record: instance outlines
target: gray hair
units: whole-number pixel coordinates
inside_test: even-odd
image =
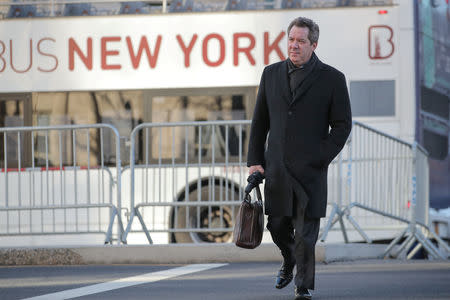
[[[319,36],[319,27],[313,20],[303,17],[298,17],[291,22],[288,27],[287,33],[289,34],[293,26],[300,27],[304,27],[309,29],[308,38],[311,43],[311,44],[316,43],[318,42]]]

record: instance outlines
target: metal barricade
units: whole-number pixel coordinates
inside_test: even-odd
[[[243,156],[249,129],[250,121],[211,121],[209,122],[190,122],[142,124],[135,128],[131,134],[130,169],[130,203],[131,216],[122,239],[125,244],[130,232],[144,232],[149,243],[184,242],[225,242],[230,241],[238,206],[240,205],[247,176],[246,160]],[[141,146],[136,142],[139,135],[143,142]],[[136,216],[140,224],[133,224]]]
[[[440,240],[427,226],[428,222],[428,207],[429,203],[428,194],[428,164],[426,151],[415,143],[411,144],[376,130],[358,122],[353,122],[352,132],[347,144],[339,156],[341,168],[346,166],[347,170],[345,181],[341,173],[341,188],[345,195],[340,203],[332,203],[333,209],[320,239],[324,241],[331,227],[339,221],[346,242],[348,242],[346,224],[350,224],[368,243],[373,242],[366,232],[367,230],[394,231],[404,230],[398,238],[394,239],[393,244],[387,248],[386,255],[391,252],[393,246],[404,237],[408,236],[407,242],[401,246],[408,251],[413,242],[416,241],[435,257],[443,258],[434,247],[421,232]],[[420,247],[416,247],[413,252],[417,252]],[[421,229],[416,231],[416,225]]]
[[[346,227],[351,226],[368,242],[372,241],[364,231],[375,230],[389,232],[404,228],[404,224],[394,219],[386,219],[382,214],[374,213],[371,209],[386,214],[406,218],[409,213],[410,187],[412,154],[410,144],[385,134],[358,122],[353,122],[352,132],[345,146],[337,158],[340,171],[339,198],[329,197],[329,202],[333,209],[321,235],[320,240],[325,241],[329,230],[339,221],[345,242],[349,241]]]
[[[123,170],[123,179],[131,184],[124,187],[122,199],[129,198],[130,213],[127,227],[122,237],[122,242],[127,243],[128,235],[133,232],[144,233],[149,243],[192,242],[230,242],[237,207],[241,201],[247,175],[244,156],[247,135],[251,121],[215,121],[210,122],[193,122],[142,124],[133,130],[130,140],[130,167]],[[391,233],[390,239],[413,220],[427,232],[428,212],[428,169],[426,153],[420,150],[416,153],[412,145],[383,133],[358,122],[354,122],[351,136],[344,148],[329,166],[328,179],[329,217],[321,222],[322,233],[320,239],[325,240],[329,230],[339,221],[345,242],[349,242],[346,227],[351,226],[368,242],[372,242],[365,231],[375,229]],[[418,201],[412,201],[412,194],[419,194]],[[134,222],[135,216],[140,222]],[[417,184],[412,184],[413,177]],[[410,217],[413,210],[414,216]]]
[[[324,242],[331,227],[339,221],[346,243],[348,239],[346,233],[346,225],[350,225],[368,242],[373,242],[365,232],[371,230],[391,232],[404,228],[404,223],[395,218],[386,218],[386,216],[394,216],[404,219],[408,219],[410,212],[412,163],[413,157],[410,144],[355,121],[353,125],[351,134],[344,148],[339,156],[341,163],[341,188],[343,192],[339,202],[333,199],[329,199],[334,207],[327,224],[320,239]],[[421,219],[426,220],[428,212],[427,208],[421,211]],[[424,194],[421,203],[428,203],[428,196]],[[426,179],[425,175],[421,179]]]
[[[143,124],[135,128],[131,135],[130,168],[124,169],[123,176],[124,182],[130,182],[130,186],[124,185],[122,199],[130,199],[125,206],[129,205],[131,213],[128,224],[121,241],[125,243],[130,232],[144,232],[151,244],[157,235],[158,243],[177,242],[225,242],[230,240],[236,207],[240,202],[247,172],[245,165],[245,139],[250,121],[219,121],[215,122],[199,122]],[[406,157],[396,157],[392,151],[377,157],[370,157],[357,148],[353,157],[359,157],[352,161],[352,143],[347,143],[344,149],[330,164],[328,172],[328,197],[330,205],[327,214],[330,218],[322,220],[321,224],[323,241],[335,222],[340,222],[345,241],[349,242],[345,223],[350,222],[364,237],[368,238],[363,229],[374,227],[381,229],[392,228],[387,226],[381,215],[370,216],[364,211],[359,211],[344,221],[344,209],[353,203],[351,199],[365,194],[374,180],[367,180],[362,184],[356,181],[352,183],[350,179],[352,162],[357,170],[361,164],[365,168],[356,175],[369,169],[373,171],[376,164],[392,162],[401,166],[408,164],[401,161]],[[384,188],[380,181],[377,192],[370,197],[364,198],[361,204],[385,210],[384,204],[393,199],[385,199],[383,203],[373,206]],[[354,127],[354,144],[361,148],[368,139],[367,135],[357,133],[358,123]],[[400,195],[395,201],[402,202],[407,196],[407,191],[396,190],[394,197]],[[387,212],[403,216],[405,212],[387,210]],[[398,185],[405,187],[409,181],[408,177]],[[379,170],[378,180],[383,180],[384,176]],[[393,208],[400,209],[399,204],[390,204]],[[135,217],[139,219],[139,225],[133,221]],[[360,185],[352,191],[351,185]],[[386,142],[381,137],[377,143]],[[401,225],[398,221],[395,226]]]
[[[127,184],[123,184],[122,197],[124,207],[129,207],[131,212],[128,224],[123,237],[123,243],[127,242],[129,232],[144,232],[149,243],[186,242],[225,242],[230,240],[236,209],[242,199],[242,191],[246,184],[248,170],[245,166],[246,160],[246,142],[250,121],[220,121],[218,122],[202,122],[142,124],[133,131],[130,141],[131,147],[130,167],[123,168],[122,179]],[[345,176],[348,162],[340,154],[330,165],[328,175],[328,196],[333,202],[330,206],[327,215],[333,214],[334,209],[341,207],[347,192]],[[322,219],[321,228],[326,226],[326,219]],[[133,222],[136,216],[140,222]],[[138,140],[144,141],[139,145]],[[138,243],[143,240],[135,239]]]
[[[347,199],[348,210],[354,207],[367,207],[394,216],[407,219],[410,213],[411,191],[411,182],[413,155],[410,144],[369,127],[361,123],[354,122],[351,137],[349,152],[351,159],[351,193]],[[394,219],[384,218],[378,214],[374,214],[367,210],[359,210],[353,213],[353,208],[352,214],[353,220],[366,229],[396,229],[403,228],[404,224]],[[428,203],[428,195],[424,195],[419,201]],[[424,210],[421,218],[425,220],[429,210]]]
[[[106,235],[105,243],[113,243],[113,232],[121,237],[123,229],[120,213],[121,209],[121,169],[119,135],[115,128],[107,124],[95,124],[91,125],[80,125],[0,128],[1,149],[0,154],[0,236],[74,234],[101,233]],[[115,162],[106,161],[105,147],[108,141],[104,141],[105,134],[115,137],[114,154]],[[111,171],[115,171],[116,176],[115,180]],[[107,164],[114,165],[110,169]]]

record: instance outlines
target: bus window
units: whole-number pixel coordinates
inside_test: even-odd
[[[126,165],[129,160],[129,152],[126,143],[133,128],[143,121],[143,104],[142,96],[144,91],[98,91],[94,92],[69,92],[33,93],[33,126],[77,124],[88,124],[103,123],[110,124],[118,129],[120,137],[121,160]],[[75,147],[76,151],[77,165],[86,166],[89,160],[91,166],[100,165],[102,161],[107,165],[114,165],[116,161],[115,134],[111,131],[105,129],[103,139],[103,148],[100,144],[101,142],[99,130],[92,130],[89,142],[91,155],[87,158],[87,143],[86,138],[80,136]],[[59,137],[57,132],[51,133],[48,137],[50,166],[67,165],[73,165],[73,140],[70,136],[70,132],[66,131],[61,134],[61,149],[59,149]],[[42,136],[38,135],[36,140],[35,155],[39,164],[45,157],[45,137],[42,132]],[[59,151],[62,151],[62,162],[60,162]]]
[[[147,152],[151,152],[150,159],[169,159],[174,158],[181,162],[187,157],[191,160],[198,160],[199,154],[201,160],[206,161],[213,157],[223,160],[226,155],[230,158],[238,156],[241,141],[241,150],[244,155],[247,142],[247,127],[228,126],[203,126],[195,128],[191,127],[175,127],[154,128],[148,133],[143,133],[142,141],[145,146],[147,135],[151,142],[147,147],[139,147],[143,151],[138,155],[140,161],[144,161],[145,157],[149,157]],[[254,99],[254,88],[242,93],[229,93],[216,94],[206,91],[203,95],[198,93],[183,95],[157,94],[149,96],[149,104],[145,114],[147,117],[144,121],[155,123],[201,121],[240,120],[250,119],[249,113],[254,109],[250,99]],[[189,149],[195,149],[186,154],[186,143]]]
[[[375,80],[371,81],[350,81],[350,97],[352,109],[352,115],[355,117],[367,117],[390,116],[395,116],[395,80]]]
[[[0,96],[0,128],[7,127],[14,127],[31,126],[31,94],[5,94]],[[8,168],[16,168],[19,166],[18,145],[20,139],[21,148],[20,155],[20,167],[31,167],[31,152],[26,150],[30,148],[30,136],[28,133],[22,134],[18,137],[17,133],[5,133],[0,135],[0,168],[4,168],[5,164]],[[6,145],[7,153],[5,153],[5,134],[6,136]],[[5,157],[7,157],[7,162],[5,163]]]
[[[250,119],[254,105],[255,87],[248,88],[236,88],[169,90],[93,91],[81,92],[40,92],[29,94],[24,98],[6,98],[5,94],[0,100],[0,126],[48,126],[105,123],[110,124],[119,130],[122,165],[129,164],[129,139],[133,128],[144,122],[167,122]],[[35,133],[34,144],[35,166],[45,166],[47,156],[49,166],[74,165],[73,157],[76,157],[76,165],[80,166],[104,164],[108,166],[116,163],[115,135],[112,131],[104,131],[103,139],[100,139],[100,131],[92,129],[89,141],[90,152],[88,156],[86,135],[78,137],[74,147],[70,131],[50,133],[46,138],[44,131]],[[216,156],[225,155],[225,136],[228,140],[228,155],[237,155],[239,150],[239,135],[236,128],[228,126],[217,128],[214,133],[207,128],[202,128],[201,133],[192,131],[188,139],[189,147],[198,147],[196,151],[206,157],[211,156],[212,144],[216,152]],[[153,150],[151,157],[170,158],[173,150],[169,140],[169,128],[162,129],[164,139],[161,144],[161,155]],[[177,141],[175,157],[184,157],[184,135],[178,127],[175,134]],[[142,162],[144,158],[144,133],[140,132],[136,140],[137,153],[136,160]],[[23,153],[22,166],[26,162],[31,165],[31,153]],[[8,166],[18,165],[16,157],[8,156],[11,162]],[[246,145],[246,129],[242,131],[242,146]],[[152,143],[157,143],[156,135],[152,133]],[[45,151],[48,142],[48,156]],[[191,151],[190,156],[194,156],[194,151]]]

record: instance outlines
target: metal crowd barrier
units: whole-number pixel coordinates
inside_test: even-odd
[[[121,147],[119,133],[114,127],[105,124],[61,126],[0,128],[0,169],[0,236],[22,235],[105,233],[105,243],[113,243],[113,232],[117,232],[117,240],[126,243],[130,233],[144,233],[149,243],[196,242],[230,242],[237,211],[242,199],[247,176],[246,159],[250,120],[220,121],[140,124],[132,132],[130,138],[130,165],[122,168],[120,159]],[[321,240],[325,240],[332,227],[339,222],[345,241],[349,241],[346,227],[351,226],[368,242],[372,241],[366,232],[372,229],[391,231],[404,229],[402,233],[386,250],[386,255],[399,255],[399,250],[392,253],[396,242],[403,241],[400,250],[409,249],[417,242],[414,253],[423,247],[435,257],[442,257],[426,237],[432,237],[440,243],[440,238],[428,229],[428,165],[426,152],[415,144],[410,144],[380,132],[358,122],[354,122],[351,136],[344,148],[331,164],[328,173],[328,191],[329,205],[328,218],[321,221]],[[128,226],[123,231],[121,211],[127,210]],[[108,153],[107,147],[116,149],[114,154]],[[109,212],[106,219],[104,210]],[[108,131],[110,138],[104,137]],[[110,169],[116,173],[115,179]]]
[[[408,203],[411,195],[410,191],[411,169],[412,156],[409,144],[385,134],[358,122],[353,122],[352,132],[344,148],[336,159],[340,161],[340,192],[338,200],[329,197],[330,202],[333,207],[332,211],[320,239],[324,241],[333,225],[339,222],[345,241],[348,242],[346,226],[352,226],[369,244],[371,240],[365,231],[370,230],[399,230],[405,226],[397,219],[386,219],[382,214],[392,215],[403,218],[407,218],[409,212]],[[427,195],[420,200],[424,202],[428,200]],[[369,209],[384,213],[374,213]],[[425,209],[422,214],[427,213],[429,209]],[[353,207],[362,209],[352,209]]]
[[[348,242],[346,224],[350,224],[368,243],[373,242],[365,231],[370,230],[404,230],[386,249],[385,255],[397,256],[403,251],[409,251],[415,241],[419,244],[406,256],[410,258],[423,246],[434,258],[445,258],[427,238],[431,237],[438,241],[448,252],[448,246],[431,230],[427,227],[428,221],[429,187],[427,152],[415,143],[411,144],[376,130],[358,122],[353,122],[352,133],[345,147],[338,158],[346,162],[339,165],[347,169],[345,180],[340,176],[345,196],[341,197],[342,201],[332,203],[333,209],[320,238],[324,242],[331,227],[339,222],[346,242]],[[392,253],[393,248],[401,239],[405,240],[396,253]]]
[[[160,242],[226,242],[230,240],[238,207],[240,205],[247,176],[246,162],[243,155],[249,130],[250,121],[212,121],[206,122],[158,123],[142,124],[136,127],[131,134],[130,169],[130,202],[131,216],[121,241],[126,242],[129,232],[144,232],[149,243],[153,243],[155,237]],[[142,137],[143,143],[139,152],[136,141],[138,134]],[[141,224],[132,224],[136,216]]]
[[[332,218],[330,218],[322,236],[320,240],[325,240],[328,231],[335,222],[340,221],[346,242],[348,241],[344,224],[351,224],[368,243],[372,241],[364,231],[371,230],[396,230],[401,229],[405,226],[396,219],[387,219],[381,214],[376,214],[363,208],[368,208],[402,218],[407,218],[409,213],[409,206],[411,195],[411,180],[412,154],[410,144],[376,130],[358,122],[353,122],[352,131],[347,143],[340,155],[345,164],[341,177],[346,177],[341,186],[345,194],[340,202],[335,205]],[[419,214],[424,221],[427,217],[428,206]],[[428,196],[424,194],[425,198],[420,199],[421,203],[428,202]],[[343,222],[342,216],[345,216],[347,222]],[[362,209],[351,209],[357,207]]]
[[[3,146],[0,150],[0,236],[74,234],[101,233],[105,234],[105,243],[113,243],[113,232],[117,232],[117,236],[121,236],[123,229],[120,213],[121,209],[121,169],[119,135],[115,128],[106,124],[0,128],[0,136]],[[116,183],[110,170],[105,163],[105,133],[115,137],[115,156]],[[90,166],[93,161],[97,166]],[[117,216],[117,226],[114,221]]]
[[[123,182],[130,182],[129,191],[125,186],[123,200],[129,193],[131,215],[122,239],[126,243],[129,232],[144,232],[149,243],[153,243],[156,237],[157,243],[178,242],[225,242],[230,240],[236,209],[242,198],[242,187],[246,184],[245,147],[250,121],[218,121],[214,122],[199,122],[140,124],[131,134],[130,167],[124,171]],[[355,121],[351,137],[342,151],[329,166],[328,177],[329,219],[323,219],[321,225],[323,242],[334,224],[339,221],[345,242],[349,241],[346,226],[351,225],[368,242],[372,241],[364,231],[374,229],[393,232],[404,228],[404,222],[395,218],[385,218],[390,215],[408,219],[410,210],[408,206],[411,193],[411,166],[412,158],[410,145]],[[427,193],[423,193],[418,205],[416,217],[425,224],[427,223],[428,207]],[[424,187],[428,184],[426,169],[419,179]],[[143,141],[141,146],[137,141],[139,137]],[[136,216],[139,222],[133,222]]]

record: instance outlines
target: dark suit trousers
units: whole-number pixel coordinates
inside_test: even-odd
[[[306,194],[298,195],[294,195],[294,208],[293,217],[281,217],[269,215],[267,227],[271,234],[273,240],[280,250],[283,257],[287,262],[291,261],[295,258],[297,271],[294,280],[296,287],[303,287],[309,289],[314,289],[315,267],[315,247],[318,237],[320,222],[320,218],[308,218],[305,214],[305,210],[307,199]]]

